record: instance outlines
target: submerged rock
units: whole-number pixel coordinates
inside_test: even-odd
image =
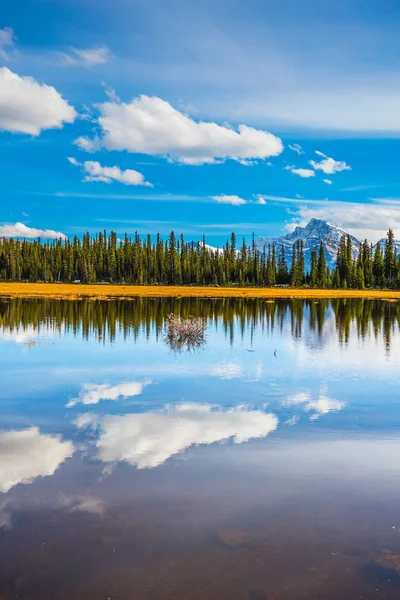
[[[215,537],[218,544],[230,549],[238,548],[249,545],[251,541],[251,537],[245,532],[238,530],[225,529],[227,530],[219,530],[215,532]]]
[[[376,567],[400,576],[400,555],[396,554],[391,554],[386,551],[384,553],[380,553],[376,555],[371,559],[370,564],[372,567]]]

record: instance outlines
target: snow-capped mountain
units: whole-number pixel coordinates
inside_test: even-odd
[[[341,237],[349,234],[339,227],[326,221],[313,218],[305,227],[297,226],[293,232],[281,237],[269,238],[259,237],[256,242],[258,248],[261,252],[268,251],[268,245],[274,245],[278,253],[283,245],[288,265],[291,261],[293,244],[302,239],[304,249],[304,253],[306,268],[310,266],[311,252],[314,248],[318,251],[321,240],[325,250],[327,264],[332,267],[336,262]],[[356,258],[358,254],[360,243],[355,237],[350,235],[352,245],[353,257]]]
[[[294,243],[300,240],[303,241],[305,264],[306,269],[309,269],[311,260],[311,253],[313,249],[319,250],[321,240],[324,247],[327,265],[332,268],[336,264],[337,254],[342,236],[350,236],[353,258],[357,258],[360,246],[360,240],[350,234],[335,224],[322,220],[313,218],[305,227],[297,226],[293,232],[283,236],[267,238],[268,237],[259,237],[256,241],[256,246],[260,252],[268,253],[268,245],[275,245],[277,256],[282,246],[285,248],[285,255],[288,266],[291,264],[293,248]],[[387,238],[383,238],[372,247],[374,252],[379,242],[383,252]],[[221,253],[223,249],[210,246],[206,244],[205,247],[210,251]],[[395,240],[396,254],[400,256],[400,240]],[[237,254],[241,250],[236,250]]]
[[[387,238],[382,238],[373,246],[373,250],[374,252],[379,242],[382,252],[383,252],[385,247],[386,239]],[[396,255],[400,255],[400,240],[394,240],[394,244],[396,249]]]

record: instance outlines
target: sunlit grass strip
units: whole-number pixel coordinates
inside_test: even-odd
[[[26,283],[0,283],[0,296],[11,298],[42,298],[65,299],[123,299],[137,297],[188,297],[211,298],[235,297],[240,298],[263,298],[267,299],[282,298],[364,298],[394,300],[400,300],[400,290],[356,290],[292,288],[288,287],[258,288],[183,286],[157,286],[101,285]]]

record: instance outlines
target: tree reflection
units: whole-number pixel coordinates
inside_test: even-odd
[[[328,334],[327,326],[333,323],[340,343],[346,344],[352,335],[362,339],[383,335],[388,352],[394,331],[400,327],[400,303],[394,302],[361,299],[279,300],[221,298],[215,299],[187,298],[139,298],[131,300],[83,300],[73,301],[45,299],[41,300],[7,299],[0,300],[0,333],[17,334],[29,329],[38,335],[47,331],[58,334],[68,331],[86,338],[97,337],[100,343],[113,342],[117,335],[136,340],[140,336],[161,338],[164,334],[169,315],[173,314],[182,321],[192,318],[207,323],[208,328],[221,332],[233,343],[238,334],[242,340],[246,332],[252,341],[255,335],[271,335],[277,327],[281,331],[287,326],[294,339],[304,337],[306,330],[322,343]]]

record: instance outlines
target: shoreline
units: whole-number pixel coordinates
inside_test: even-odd
[[[0,283],[0,297],[10,299],[14,298],[39,299],[44,298],[58,300],[96,299],[131,299],[137,297],[157,298],[161,297],[186,298],[243,298],[278,299],[351,298],[390,300],[400,300],[400,290],[353,290],[333,289],[283,288],[276,287],[272,288],[207,287],[199,286],[165,286],[161,285],[145,286],[123,285],[24,283]]]

